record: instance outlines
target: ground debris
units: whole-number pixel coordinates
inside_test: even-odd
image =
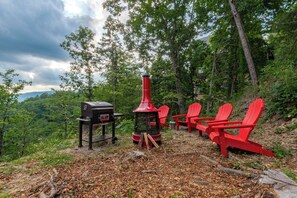
[[[242,197],[256,197],[257,194],[262,195],[266,192],[272,192],[273,190],[270,186],[257,183],[255,180],[248,177],[230,174],[225,171],[218,170],[219,165],[232,170],[234,166],[230,165],[231,160],[226,158],[222,158],[219,151],[210,141],[205,138],[200,138],[194,131],[190,134],[183,132],[174,132],[176,139],[167,140],[162,141],[162,146],[158,149],[144,149],[140,150],[136,145],[114,152],[103,152],[106,147],[101,147],[93,152],[73,149],[73,155],[78,156],[74,162],[66,166],[57,167],[58,176],[53,179],[53,183],[57,191],[55,197],[135,197],[231,197],[238,195]],[[39,173],[34,173],[27,181],[35,178],[40,177],[29,189],[14,186],[14,192],[9,194],[12,197],[22,197],[22,193],[27,197],[38,197],[42,191],[49,195],[51,191],[51,186],[47,181],[40,187],[38,184],[45,181],[47,177],[45,173],[53,171],[49,169],[41,169]],[[254,155],[247,157],[236,155],[232,160],[237,162],[239,157],[245,159],[240,162],[240,166],[249,163],[248,159],[260,156]],[[8,178],[0,175],[0,178],[13,181],[13,175]],[[114,151],[117,147],[111,145]]]

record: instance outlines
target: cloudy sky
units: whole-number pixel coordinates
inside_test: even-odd
[[[60,83],[59,76],[69,69],[69,62],[71,61],[68,55],[59,45],[64,40],[65,36],[74,31],[81,25],[90,27],[97,35],[101,34],[105,19],[108,14],[103,8],[101,4],[103,0],[0,0],[0,71],[2,72],[8,69],[13,68],[20,74],[21,78],[33,82],[33,85],[25,88],[24,92],[49,90],[52,88],[57,88]]]

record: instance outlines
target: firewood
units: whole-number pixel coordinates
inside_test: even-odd
[[[147,133],[143,133],[146,145],[146,146],[149,151],[149,144],[148,140]]]
[[[141,148],[142,148],[142,143],[143,145],[144,136],[142,132],[140,135],[140,140],[138,144],[138,147]]]
[[[150,134],[147,134],[147,136],[152,143],[156,148],[159,148],[158,144],[157,144]]]

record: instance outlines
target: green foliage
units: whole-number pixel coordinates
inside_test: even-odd
[[[133,120],[124,119],[120,122],[121,123],[117,125],[116,128],[118,134],[131,134],[134,130],[135,121]]]
[[[5,143],[4,136],[8,129],[11,125],[13,117],[13,108],[14,106],[17,102],[17,97],[19,92],[23,89],[25,85],[31,84],[31,82],[27,82],[23,80],[17,80],[18,74],[12,69],[10,69],[4,72],[5,73],[0,72],[0,83],[1,81],[0,88],[0,158],[2,154],[3,156],[3,150]]]
[[[297,69],[294,65],[285,62],[281,63],[279,62],[275,62],[265,67],[263,71],[263,77],[262,82],[260,87],[261,91],[261,95],[265,96],[266,100],[266,104],[269,115],[277,115],[283,118],[293,118],[297,116]]]
[[[70,162],[72,161],[72,157],[68,154],[66,153],[62,153],[61,150],[65,150],[65,149],[73,147],[74,142],[70,140],[63,140],[55,138],[51,138],[51,139],[47,138],[42,142],[33,144],[32,143],[28,149],[28,153],[30,153],[30,155],[23,157],[13,161],[12,162],[17,164],[21,164],[27,162],[32,162],[34,161],[39,162],[40,167],[41,166],[57,166],[65,164],[69,161]]]
[[[44,159],[41,165],[42,166],[57,167],[63,165],[69,164],[69,163],[73,162],[73,156],[68,154],[64,154],[56,153],[56,155],[48,156]]]
[[[292,151],[289,149],[284,148],[279,142],[275,142],[272,149],[275,154],[276,157],[279,158],[284,158],[292,156]]]
[[[66,36],[65,41],[60,44],[61,47],[68,52],[71,57],[75,61],[71,63],[70,72],[66,72],[64,76],[59,76],[62,81],[61,87],[65,90],[73,90],[77,91],[85,96],[89,100],[87,101],[92,101],[94,96],[93,92],[94,80],[94,73],[99,71],[100,68],[98,64],[98,59],[96,56],[97,47],[94,44],[94,33],[87,27],[81,27],[81,25],[77,31]]]
[[[295,5],[292,5],[289,9],[284,12],[280,12],[273,24],[272,26],[272,30],[274,34],[272,34],[270,38],[275,49],[275,54],[277,59],[283,61],[292,61],[296,66],[297,62],[297,44],[296,46],[297,38],[297,31],[296,33],[297,25],[297,4],[295,1]]]
[[[283,172],[290,178],[296,181],[297,181],[297,174],[292,171],[293,170],[287,169],[283,169]]]
[[[297,122],[296,122],[294,123],[293,123],[284,127],[280,127],[276,128],[276,129],[275,133],[278,134],[284,133],[285,132],[292,131],[297,128]]]
[[[1,161],[11,161],[19,158],[23,160],[31,158],[41,161],[41,164],[53,166],[71,161],[71,157],[58,153],[59,150],[72,146],[71,139],[76,138],[78,123],[76,118],[80,116],[80,102],[87,100],[106,101],[113,104],[116,112],[125,113],[124,117],[117,120],[117,133],[127,135],[134,131],[134,110],[141,100],[141,73],[147,72],[152,76],[151,89],[153,103],[157,106],[167,104],[171,109],[171,114],[178,114],[181,109],[198,100],[203,106],[203,114],[207,106],[212,115],[219,105],[228,101],[235,105],[246,92],[256,97],[260,95],[264,98],[268,116],[275,115],[289,119],[297,116],[296,19],[296,2],[288,0],[274,2],[270,1],[255,1],[251,0],[236,2],[251,49],[257,72],[260,78],[260,91],[251,88],[248,69],[237,30],[227,1],[211,1],[207,0],[195,1],[134,1],[106,0],[103,5],[110,13],[104,25],[104,32],[98,44],[94,34],[88,27],[79,27],[77,31],[69,34],[61,45],[69,54],[72,59],[71,71],[62,76],[61,91],[56,91],[51,95],[46,94],[18,103],[16,99],[18,94],[28,82],[16,80],[18,75],[12,69],[0,74],[0,140]],[[279,158],[291,156],[291,152],[276,142],[273,149]],[[120,19],[124,10],[129,14],[129,19],[125,25]],[[294,130],[297,126],[293,124],[275,132],[280,134],[286,130]],[[200,40],[201,34],[212,31],[212,36]],[[99,75],[101,82],[95,82],[94,73]],[[235,111],[231,115],[240,115],[241,111]],[[258,161],[250,166],[259,166]],[[165,135],[172,135],[169,130]]]

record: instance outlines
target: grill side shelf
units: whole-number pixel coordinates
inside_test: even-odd
[[[77,118],[78,121],[89,122],[92,120],[85,118]]]

